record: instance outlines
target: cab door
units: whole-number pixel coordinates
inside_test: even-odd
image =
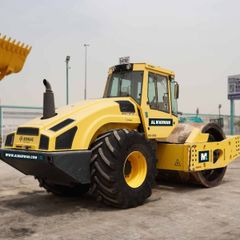
[[[170,81],[167,75],[163,75],[146,71],[144,78],[144,87],[143,98],[141,106],[141,115],[142,117],[144,130],[147,138],[152,139],[158,138],[159,139],[166,139],[171,133],[177,124],[178,122],[178,118],[172,114],[171,104],[171,96]]]

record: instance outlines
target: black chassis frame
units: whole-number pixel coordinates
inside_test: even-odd
[[[23,173],[27,175],[31,175],[37,178],[37,179],[46,180],[51,183],[69,186],[72,186],[78,184],[90,184],[90,161],[92,152],[90,150],[74,151],[58,151],[54,152],[34,151],[30,151],[10,149],[5,149],[0,149],[0,159],[11,166]]]

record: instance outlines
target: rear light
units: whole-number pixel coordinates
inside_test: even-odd
[[[14,138],[15,134],[13,133],[8,135],[7,136],[5,142],[5,146],[12,147],[14,142]]]

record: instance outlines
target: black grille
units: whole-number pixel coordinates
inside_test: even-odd
[[[76,132],[77,131],[77,127],[74,127],[60,135],[61,136],[58,136],[56,140],[55,149],[71,149],[73,140]]]
[[[45,136],[46,135],[41,135],[40,140],[39,149],[46,150],[48,150],[49,144],[49,137]]]
[[[123,112],[130,112],[134,113],[135,111],[134,105],[130,102],[128,101],[115,101],[119,104],[120,108],[120,111]]]
[[[13,146],[14,138],[14,133],[7,135],[5,142],[5,146],[8,146],[12,147]]]
[[[38,136],[39,134],[39,129],[37,128],[21,127],[17,129],[17,135],[23,135]]]
[[[49,129],[56,132],[57,131],[58,131],[71,123],[75,121],[72,119],[67,119],[59,123],[51,128]]]

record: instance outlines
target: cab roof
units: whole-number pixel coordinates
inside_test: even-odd
[[[166,73],[164,74],[175,76],[175,75],[174,71],[164,68],[163,68],[159,66],[155,66],[150,64],[144,63],[128,63],[130,64],[126,64],[116,65],[112,66],[109,70],[109,73],[113,71],[114,71],[114,69],[118,68],[123,70],[125,68],[129,70],[131,69],[135,71],[140,70],[146,70],[144,69],[150,70],[161,73]],[[127,66],[130,66],[128,69]]]

